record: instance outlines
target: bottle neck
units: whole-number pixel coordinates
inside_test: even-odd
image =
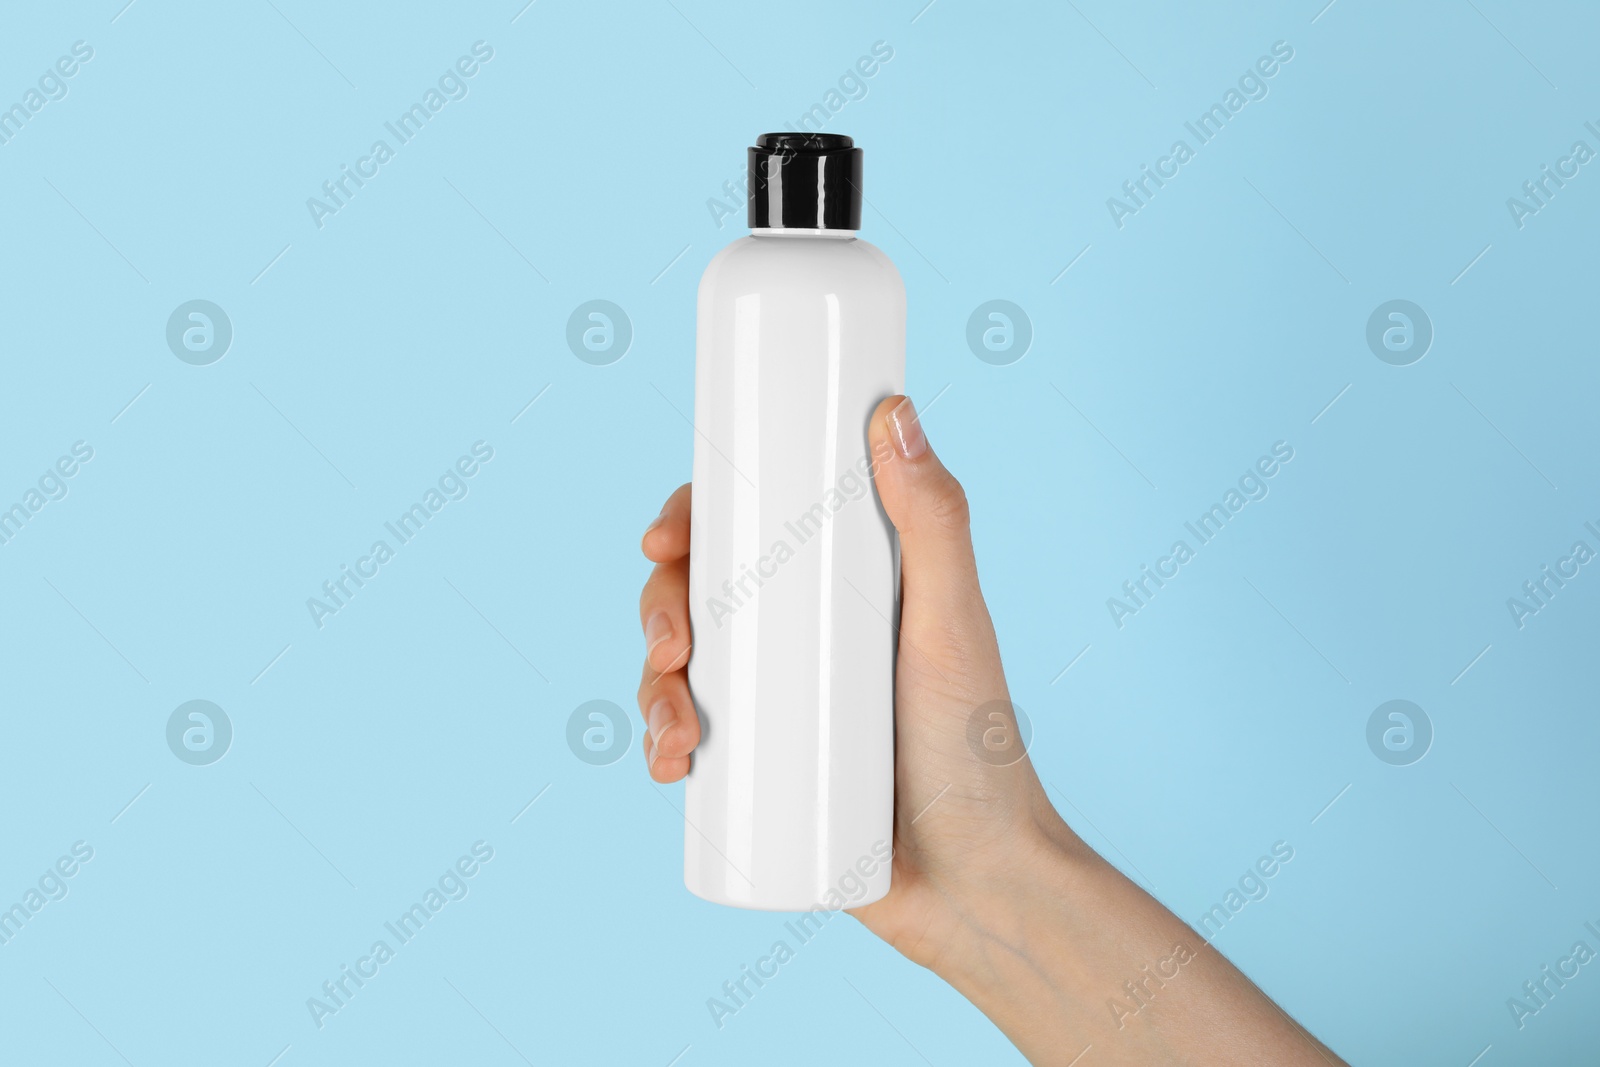
[[[751,235],[755,237],[786,237],[827,238],[847,240],[856,239],[858,231],[852,230],[824,228],[761,227],[751,229]]]

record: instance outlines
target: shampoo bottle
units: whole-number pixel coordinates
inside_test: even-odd
[[[750,233],[722,250],[707,267],[698,291],[690,573],[691,652],[687,679],[703,731],[686,783],[685,882],[707,901],[773,911],[861,905],[882,897],[889,889],[894,795],[893,681],[899,609],[897,540],[873,487],[874,457],[867,442],[870,416],[881,400],[904,390],[905,294],[897,269],[879,249],[855,236],[861,220],[863,153],[848,136],[769,132],[748,151]]]

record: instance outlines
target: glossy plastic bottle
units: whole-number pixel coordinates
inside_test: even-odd
[[[860,239],[862,151],[839,134],[764,134],[749,152],[751,233],[715,256],[701,280],[698,301],[690,589],[693,646],[687,676],[703,730],[686,786],[685,881],[692,893],[727,906],[777,910],[854,906],[881,898],[889,889],[893,810],[893,678],[898,607],[898,543],[873,487],[867,423],[878,402],[904,389],[905,292],[896,268],[880,250]]]

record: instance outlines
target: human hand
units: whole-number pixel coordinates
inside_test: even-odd
[[[1089,849],[1054,811],[1020,742],[993,625],[979,586],[964,490],[933,452],[910,400],[895,395],[880,403],[870,422],[869,441],[878,496],[900,537],[902,589],[895,685],[896,756],[893,867],[889,894],[851,913],[905,956],[941,975],[983,1010],[1034,1063],[1072,1063],[1088,1043],[1101,1042],[1098,1063],[1291,1064],[1338,1061],[1198,936]],[[647,651],[637,698],[648,728],[643,743],[652,779],[670,783],[685,777],[702,729],[688,689],[690,485],[676,490],[642,537],[642,552],[656,564],[639,601]],[[1184,963],[1169,983],[1148,975],[1150,962],[1175,956],[1181,946]],[[996,756],[968,739],[986,730],[1006,741]],[[1126,991],[1133,979],[1145,997]]]
[[[912,959],[934,969],[948,945],[949,902],[975,899],[1009,881],[1032,851],[1076,840],[1055,814],[1018,742],[994,629],[979,588],[963,489],[930,449],[910,400],[895,396],[881,403],[870,423],[869,440],[879,498],[901,537],[902,599],[896,672],[896,810],[893,870],[889,895],[855,913],[867,926]],[[643,743],[655,781],[674,782],[687,774],[701,728],[689,693],[686,668],[691,648],[688,596],[690,485],[675,491],[642,539],[643,552],[657,564],[641,595],[640,613],[648,648],[638,699],[648,730]],[[984,728],[1009,734],[1017,751],[1000,766],[975,758],[967,737],[974,714],[984,717]]]

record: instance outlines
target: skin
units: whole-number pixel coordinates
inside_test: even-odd
[[[1056,813],[1027,757],[1004,767],[976,758],[967,740],[974,709],[1009,697],[995,632],[980,589],[964,491],[930,448],[910,401],[895,395],[878,405],[869,429],[878,495],[901,540],[902,609],[896,678],[896,804],[892,887],[887,897],[850,913],[907,958],[937,973],[981,1009],[1033,1064],[1132,1065],[1336,1065],[1344,1062],[1306,1032],[1201,937],[1090,849]],[[637,699],[648,728],[643,741],[651,777],[664,784],[686,776],[701,730],[686,681],[691,645],[688,597],[690,485],[675,490],[642,539],[642,551],[656,565],[641,595],[640,616],[648,648]]]

